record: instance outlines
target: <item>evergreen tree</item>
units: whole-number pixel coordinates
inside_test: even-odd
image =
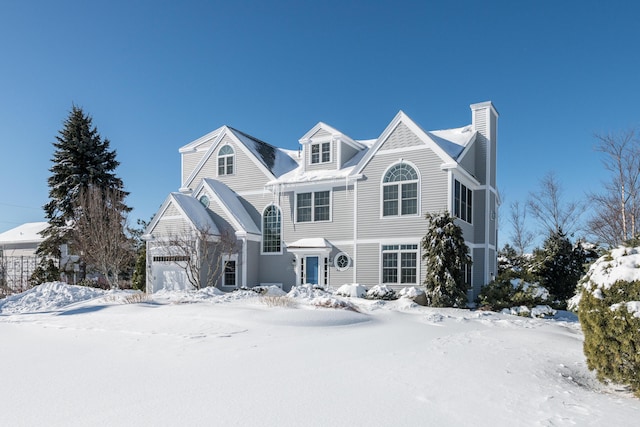
[[[139,219],[137,221],[138,228],[129,228],[129,232],[136,243],[136,258],[131,279],[131,284],[134,289],[144,291],[146,290],[146,243],[142,238],[142,236],[149,223],[143,220]]]
[[[587,261],[587,253],[580,244],[573,245],[569,239],[562,230],[558,230],[550,234],[543,244],[543,248],[535,252],[534,274],[538,277],[540,284],[546,288],[558,301],[559,307],[564,308],[567,300],[574,295],[576,288],[578,282],[585,272],[585,264]]]
[[[460,228],[449,214],[449,212],[438,214],[427,214],[426,217],[429,221],[429,226],[426,234],[422,240],[423,258],[426,262],[426,269],[427,273],[424,282],[428,305],[439,307],[465,307],[467,302],[467,284],[464,278],[464,269],[466,265],[471,264],[471,259]]]
[[[40,255],[60,256],[59,246],[68,240],[71,222],[80,194],[91,185],[105,191],[111,190],[117,193],[121,210],[126,213],[131,209],[124,204],[124,198],[129,194],[123,190],[123,181],[113,173],[119,164],[115,150],[110,150],[110,142],[100,136],[89,115],[85,114],[81,108],[74,105],[53,145],[55,149],[52,159],[51,175],[48,179],[49,191],[49,201],[44,207],[49,226],[41,233],[45,239],[38,249]]]

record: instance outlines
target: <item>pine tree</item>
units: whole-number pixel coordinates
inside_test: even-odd
[[[423,258],[426,262],[426,269],[427,273],[424,282],[429,306],[444,307],[465,307],[467,302],[467,284],[464,279],[464,269],[467,264],[471,264],[471,259],[460,228],[446,211],[440,214],[427,214],[426,217],[430,223],[426,234],[422,240]]]
[[[139,218],[137,222],[138,228],[129,228],[129,232],[136,243],[136,257],[131,278],[131,284],[133,288],[137,290],[146,291],[146,243],[142,238],[142,236],[149,223]]]
[[[44,207],[49,226],[41,233],[45,239],[38,249],[40,255],[60,256],[59,246],[68,240],[71,222],[80,194],[91,185],[102,190],[112,190],[118,194],[120,207],[124,213],[132,210],[124,204],[124,198],[129,194],[123,190],[123,181],[113,173],[119,164],[115,150],[110,150],[110,141],[100,136],[89,115],[85,114],[81,108],[73,105],[71,111],[53,145],[55,149],[52,159],[51,175],[48,179],[49,191],[49,201]]]
[[[543,244],[543,248],[535,252],[534,273],[538,278],[541,285],[547,289],[557,299],[560,309],[566,305],[566,300],[573,296],[578,282],[585,272],[585,264],[587,260],[587,254],[581,245],[573,245],[569,239],[562,230],[558,230],[550,234]]]

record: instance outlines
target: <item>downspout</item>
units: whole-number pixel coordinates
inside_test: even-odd
[[[358,179],[354,180],[354,191],[353,226],[353,284],[357,283],[357,245],[358,245],[357,241],[358,237],[357,231],[358,205],[358,191],[357,187]]]
[[[247,263],[248,265],[247,258],[248,251],[247,248],[247,237],[243,235],[242,240],[242,247],[243,245],[242,254],[242,260],[243,258],[242,266],[242,287],[245,288],[247,287]]]

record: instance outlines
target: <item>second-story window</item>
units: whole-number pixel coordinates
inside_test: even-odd
[[[225,145],[219,150],[218,155],[218,175],[232,175],[234,172],[234,152],[233,148],[229,145]]]
[[[460,183],[459,181],[455,180],[454,189],[454,215],[464,221],[472,224],[472,208],[473,194],[472,190],[468,189],[465,185]]]
[[[316,191],[318,192],[301,193],[297,193],[296,202],[296,207],[297,211],[296,216],[297,222],[330,221],[331,201],[330,191]]]
[[[310,163],[313,164],[323,163],[327,163],[331,161],[331,144],[332,143],[328,142],[321,143],[311,144],[311,152]]]
[[[418,215],[418,185],[419,181],[417,172],[412,167],[405,163],[400,163],[391,167],[384,176],[382,186],[382,216],[386,217],[391,216],[414,215]]]

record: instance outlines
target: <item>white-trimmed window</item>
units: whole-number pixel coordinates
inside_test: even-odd
[[[334,258],[334,264],[335,268],[339,271],[344,271],[348,269],[351,265],[351,258],[346,253],[342,252],[339,252]]]
[[[224,145],[218,152],[218,176],[227,175],[232,175],[234,172],[234,152],[233,148],[229,145]]]
[[[296,194],[296,218],[297,222],[307,222],[330,221],[331,217],[331,193],[328,189],[327,191],[320,191]]]
[[[237,255],[225,255],[222,259],[222,287],[237,287]]]
[[[472,208],[473,192],[464,185],[457,180],[455,180],[454,187],[454,216],[462,220],[471,224],[472,222]]]
[[[403,245],[382,245],[382,284],[418,284],[418,244],[405,244]]]
[[[464,282],[469,290],[473,289],[472,288],[472,264],[473,263],[469,262],[468,263],[464,263],[462,267],[462,274]]]
[[[384,176],[382,186],[382,217],[409,215],[418,215],[418,198],[419,178],[415,169],[406,163],[400,163],[391,167]]]
[[[327,163],[331,161],[331,142],[325,142],[321,143],[310,144],[310,148],[311,152],[310,157],[310,163],[312,164]]]
[[[281,253],[282,249],[281,240],[281,213],[279,208],[275,205],[270,205],[263,211],[262,226],[262,253]]]

